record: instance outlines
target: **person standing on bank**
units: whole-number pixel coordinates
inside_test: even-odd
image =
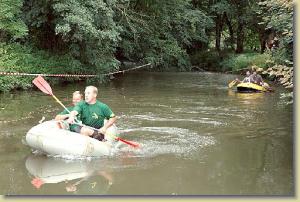
[[[81,126],[80,130],[80,134],[92,137],[101,141],[105,140],[105,134],[107,129],[114,124],[117,118],[110,108],[105,104],[97,100],[98,89],[93,86],[87,86],[85,90],[85,100],[78,103],[73,109],[70,113],[68,120],[67,119],[68,123],[75,123],[75,117],[79,114],[83,124],[100,130],[98,131],[87,127]],[[104,119],[109,120],[104,124]]]

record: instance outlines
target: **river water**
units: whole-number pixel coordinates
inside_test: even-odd
[[[31,151],[24,141],[26,132],[44,116],[46,120],[50,120],[63,109],[52,98],[37,90],[0,94],[0,163],[0,189],[2,195],[103,195],[269,195],[294,195],[293,110],[292,105],[286,105],[279,95],[286,90],[277,86],[274,93],[240,94],[228,89],[226,84],[236,76],[216,73],[149,73],[137,72],[118,77],[108,84],[99,84],[100,94],[99,99],[110,106],[119,119],[117,125],[125,139],[141,143],[142,149],[136,149],[125,146],[111,156],[95,159],[66,159],[43,156]],[[84,91],[85,83],[79,83],[62,86],[52,86],[54,94],[68,106],[72,92],[76,90]],[[39,187],[32,184],[37,184],[43,180]]]

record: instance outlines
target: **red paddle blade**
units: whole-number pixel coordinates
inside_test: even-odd
[[[126,140],[122,139],[118,137],[116,137],[116,139],[124,143],[134,147],[135,148],[140,148],[140,145],[138,143]]]
[[[52,90],[50,86],[47,82],[42,76],[39,76],[35,78],[32,82],[33,84],[43,92],[50,95],[53,95]]]
[[[34,178],[31,182],[32,185],[38,189],[45,183],[41,180],[41,179],[36,177],[37,178]]]

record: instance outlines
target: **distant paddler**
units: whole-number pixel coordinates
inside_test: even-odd
[[[235,79],[237,83],[249,83],[254,81],[252,80],[250,71],[248,70],[246,73],[246,77],[241,81],[237,78]]]
[[[252,82],[251,79],[251,75],[250,71],[247,71],[246,73],[246,77],[241,81],[237,78],[229,83],[228,86],[230,88],[231,88],[235,85],[241,83],[248,83]]]

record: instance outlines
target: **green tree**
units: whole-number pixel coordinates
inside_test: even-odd
[[[119,35],[120,29],[113,20],[114,14],[113,8],[117,1],[91,0],[70,0],[60,1],[44,0],[40,1],[28,0],[24,7],[26,21],[29,26],[32,38],[40,47],[50,49],[55,52],[61,51],[66,52],[70,52],[74,58],[79,59],[81,63],[91,68],[86,69],[87,72],[96,72],[101,73],[109,71],[118,67],[118,62],[114,56],[115,49],[120,39]]]
[[[287,59],[288,61],[292,61],[293,55],[293,2],[288,0],[266,0],[259,3],[261,10],[257,13],[262,16],[262,20],[261,24],[265,25],[266,29],[270,29],[274,30],[279,41],[279,48],[275,51],[274,55],[276,60],[280,63],[285,63]],[[292,62],[287,62],[290,63]]]
[[[202,41],[207,42],[208,40],[205,29],[211,25],[211,19],[208,17],[201,11],[194,8],[190,1],[182,0],[171,0],[167,1],[151,0],[136,0],[128,1],[124,0],[116,9],[117,14],[115,19],[122,28],[121,36],[122,40],[119,46],[119,54],[126,58],[133,60],[144,60],[158,66],[164,67],[173,66],[178,66],[181,70],[190,67],[189,58],[186,51],[188,47],[192,46],[192,41]]]
[[[21,17],[21,9],[23,4],[23,0],[1,0],[0,3],[0,41],[4,42],[11,39],[15,40],[24,37],[27,33],[28,30],[27,27],[23,21]]]

